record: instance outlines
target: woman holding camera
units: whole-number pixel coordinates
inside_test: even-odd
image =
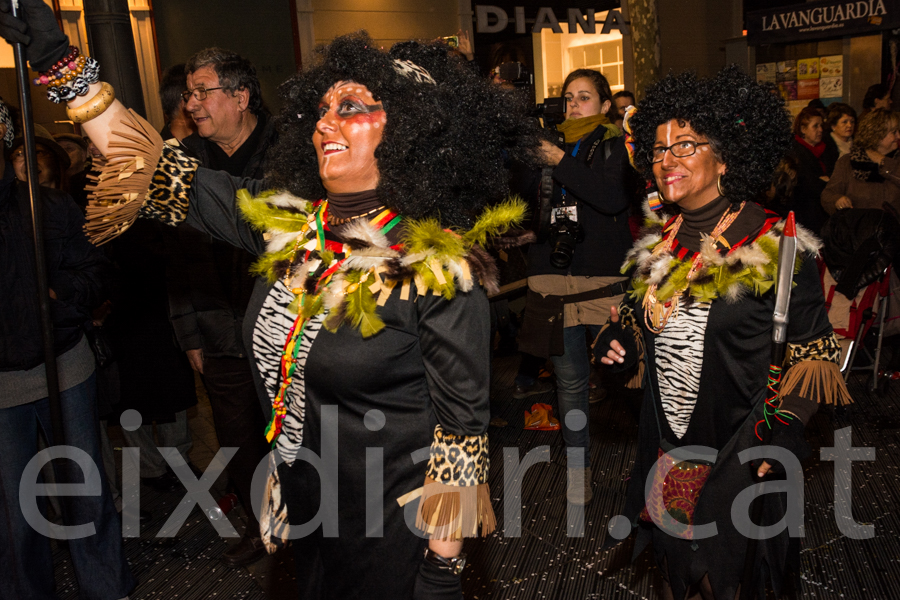
[[[584,335],[596,336],[611,306],[617,305],[625,290],[625,281],[618,270],[632,242],[628,224],[629,200],[623,185],[623,171],[626,167],[626,152],[619,130],[607,117],[616,111],[608,81],[599,72],[581,68],[568,74],[563,87],[567,110],[567,120],[556,127],[564,140],[562,147],[544,141],[543,149],[546,165],[541,187],[545,206],[549,204],[550,221],[545,238],[530,247],[528,258],[528,299],[520,349],[535,355],[552,357],[557,381],[557,393],[564,440],[568,450],[568,481],[567,498],[572,504],[585,505],[591,500],[588,416],[590,364]]]

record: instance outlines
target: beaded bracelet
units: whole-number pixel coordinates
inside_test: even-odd
[[[113,87],[106,82],[102,82],[100,91],[93,97],[83,104],[75,108],[66,107],[67,116],[75,123],[84,123],[97,117],[107,110],[112,104],[115,99],[115,95]]]
[[[76,97],[86,95],[90,85],[99,81],[99,64],[94,58],[81,56],[77,47],[70,46],[67,55],[55,63],[50,70],[41,73],[33,82],[35,86],[48,85],[47,98],[54,103],[61,103],[70,101]]]

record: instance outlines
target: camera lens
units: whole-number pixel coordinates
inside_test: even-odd
[[[576,244],[576,240],[574,236],[566,230],[558,231],[553,242],[553,249],[549,257],[550,262],[553,267],[560,269],[565,269],[570,265],[575,251]]]

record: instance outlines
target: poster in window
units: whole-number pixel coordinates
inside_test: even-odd
[[[800,80],[819,79],[819,57],[814,58],[802,59],[797,61],[797,79]]]
[[[764,63],[756,65],[756,78],[757,82],[762,83],[766,82],[771,83],[776,83],[776,63],[772,62],[773,63]]]
[[[797,60],[790,60],[788,61],[780,61],[776,63],[776,77],[778,82],[795,81],[797,78]]]
[[[801,80],[797,82],[797,100],[809,100],[821,97],[820,96],[819,83],[819,79],[808,79],[806,80]]]
[[[843,96],[843,77],[824,77],[819,80],[819,93],[821,98],[839,98]]]
[[[789,101],[798,99],[797,81],[786,81],[778,84],[778,88],[784,100]]]
[[[830,78],[843,76],[843,55],[834,55],[832,56],[824,56],[819,58],[819,70],[821,78]]]

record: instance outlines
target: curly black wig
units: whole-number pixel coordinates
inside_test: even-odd
[[[309,200],[325,197],[312,138],[318,118],[318,106],[325,92],[338,81],[352,81],[366,86],[383,106],[387,117],[382,140],[375,152],[379,173],[378,195],[390,208],[410,218],[437,217],[444,226],[469,227],[485,205],[502,199],[509,193],[508,174],[504,166],[506,159],[518,160],[529,166],[538,166],[541,131],[536,121],[527,117],[530,106],[522,94],[492,85],[472,70],[441,43],[402,42],[394,45],[390,52],[380,51],[365,31],[337,38],[329,45],[317,48],[318,64],[286,81],[279,90],[285,105],[278,119],[279,141],[270,151],[267,177],[272,185]],[[395,60],[410,61],[427,70],[436,83],[419,82],[395,71]]]
[[[673,119],[687,122],[696,133],[708,138],[717,157],[728,168],[721,181],[724,193],[734,203],[753,200],[760,192],[770,186],[774,170],[789,149],[791,140],[791,119],[774,87],[757,83],[735,66],[726,68],[713,78],[699,78],[691,72],[667,76],[649,88],[630,121],[635,141],[635,167],[647,180],[654,181],[650,159],[650,151],[656,140],[657,127]]]

